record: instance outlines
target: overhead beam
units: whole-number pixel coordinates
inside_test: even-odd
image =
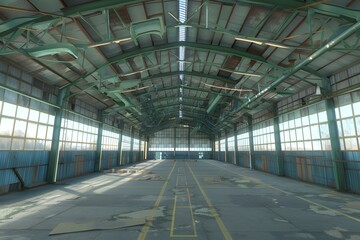
[[[347,8],[340,7],[335,5],[324,3],[317,4],[310,6],[307,2],[295,1],[271,0],[220,0],[216,2],[231,3],[236,4],[240,2],[254,4],[258,5],[277,6],[282,8],[295,10],[302,11],[307,11],[308,8],[314,9],[318,13],[330,16],[342,18],[350,18],[355,20],[359,20],[359,11]],[[92,2],[75,6],[63,9],[64,16],[75,17],[82,13],[82,14],[93,11],[98,10],[98,11],[110,8],[114,8],[128,4],[134,4],[144,2],[140,0],[125,0],[121,1],[115,0],[108,0],[106,1],[100,1]]]
[[[100,71],[103,68],[109,65],[124,61],[130,58],[133,58],[140,55],[144,55],[153,53],[157,51],[163,51],[173,49],[178,49],[181,45],[191,49],[192,48],[198,50],[208,51],[213,52],[220,54],[233,56],[237,56],[243,58],[243,57],[257,61],[267,65],[272,68],[283,70],[285,69],[281,67],[273,64],[268,63],[266,59],[260,56],[243,51],[231,48],[224,47],[205,44],[194,43],[182,42],[177,42],[173,43],[167,44],[157,46],[137,49],[133,51],[127,52],[108,59],[106,63],[89,73],[75,80],[71,83],[61,88],[68,88],[76,85],[79,81],[84,80],[89,77],[96,72]]]
[[[332,40],[318,50],[316,51],[300,63],[295,66],[280,77],[275,80],[265,88],[252,97],[247,101],[237,108],[232,111],[232,113],[237,112],[247,107],[250,103],[254,102],[260,98],[265,94],[281,83],[283,81],[294,74],[305,66],[312,62],[315,59],[319,57],[328,51],[339,43],[344,39],[348,37],[355,32],[360,29],[360,21],[359,21],[340,34]]]

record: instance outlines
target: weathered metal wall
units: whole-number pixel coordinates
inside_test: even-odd
[[[130,151],[122,151],[121,154],[121,165],[126,165],[130,163]]]
[[[58,167],[57,180],[60,181],[69,178],[84,175],[89,173],[94,172],[94,166],[96,154],[96,151],[61,151],[60,154]]]
[[[267,151],[261,152],[263,151],[255,151],[254,154],[255,162],[254,160],[255,165],[254,168],[258,170],[275,174],[277,173],[277,156],[275,152]]]
[[[343,158],[345,170],[346,181],[348,190],[352,192],[360,193],[360,152],[356,151],[348,152],[350,151],[346,152],[343,152]]]
[[[227,154],[227,162],[230,163],[235,164],[234,160],[235,162],[235,151],[228,151]]]
[[[24,181],[24,187],[31,187],[42,184],[46,183],[47,171],[47,167],[49,155],[49,151],[0,151],[0,186],[4,186],[20,182],[14,171],[14,169],[19,173],[21,177]]]
[[[219,152],[219,161],[225,162],[225,152]]]
[[[103,170],[110,169],[117,166],[118,164],[118,152],[116,151],[104,151],[103,149],[102,153],[101,164],[101,169]]]
[[[237,152],[237,164],[242,167],[249,168],[250,166],[250,162],[249,151],[243,152],[245,151],[241,151]]]
[[[300,180],[328,186],[335,187],[335,183],[331,159],[331,152],[325,151],[299,152],[289,152],[284,152],[284,162],[285,176]]]

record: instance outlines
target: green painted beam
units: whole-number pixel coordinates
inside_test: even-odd
[[[124,61],[130,58],[133,58],[140,55],[144,55],[151,54],[157,51],[164,51],[173,49],[177,49],[181,46],[184,46],[190,49],[202,50],[203,51],[208,51],[224,55],[243,57],[251,59],[262,63],[267,65],[271,68],[275,68],[277,69],[284,70],[281,67],[268,63],[265,58],[260,56],[243,51],[225,47],[211,45],[195,43],[183,42],[177,42],[173,43],[144,48],[138,49],[121,54],[111,58],[104,64],[86,75],[79,78],[75,80],[71,83],[65,86],[67,88],[71,87],[76,84],[80,81],[85,79],[95,73],[99,71],[103,68],[109,65]]]
[[[280,176],[284,176],[284,160],[283,153],[281,147],[281,142],[280,131],[279,122],[278,109],[276,104],[274,104],[273,107],[273,113],[274,119],[273,117],[274,125],[274,133],[275,147],[277,162],[277,174]]]
[[[99,122],[97,138],[96,152],[95,159],[94,168],[94,172],[98,172],[101,170],[102,156],[102,138],[103,126],[104,116],[101,111],[99,117]]]
[[[253,129],[252,116],[250,114],[246,114],[245,117],[248,124],[249,142],[249,164],[251,169],[255,169],[255,163],[254,148],[253,133]]]
[[[211,113],[215,108],[219,102],[222,98],[222,96],[221,95],[217,95],[215,99],[213,99],[206,111],[207,113]]]
[[[305,59],[300,63],[295,66],[291,69],[275,80],[265,88],[252,97],[247,101],[241,105],[241,106],[231,112],[236,112],[241,110],[247,107],[250,103],[254,102],[260,98],[265,94],[270,91],[286,79],[294,74],[301,69],[306,66],[310,63],[315,59],[319,57],[328,51],[333,47],[339,43],[344,39],[348,37],[352,34],[360,29],[360,21],[359,21],[340,34],[335,38]]]
[[[175,72],[170,72],[158,74],[154,75],[150,77],[140,79],[126,80],[127,81],[136,81],[137,85],[139,83],[143,83],[145,84],[153,80],[170,77],[177,76],[181,74],[191,77],[197,77],[206,79],[210,79],[216,81],[222,82],[230,84],[235,84],[238,82],[235,80],[229,79],[227,78],[204,74],[199,72],[179,71],[173,71]],[[121,88],[113,88],[108,90],[104,89],[101,89],[105,92],[111,93],[116,92],[118,92],[125,89]],[[97,83],[93,83],[94,87]]]
[[[346,179],[345,168],[343,161],[341,146],[339,137],[339,133],[336,116],[334,99],[331,97],[325,97],[326,115],[327,113],[328,122],[327,120],[328,125],[331,145],[331,151],[332,163],[336,189],[340,191],[346,191],[347,189]],[[331,88],[331,83],[330,79],[324,78],[323,80],[323,84],[325,95],[331,96],[332,91]]]
[[[57,98],[57,104],[60,108],[56,110],[53,131],[53,136],[51,144],[51,149],[49,159],[47,174],[47,182],[50,183],[55,183],[57,179],[58,165],[59,161],[60,141],[61,123],[63,116],[65,104],[66,97],[68,89],[64,89],[59,92],[59,94]]]
[[[165,100],[176,101],[174,100],[179,101],[179,96],[177,95],[173,95],[175,96],[170,96],[160,97],[150,100],[144,102],[142,103],[152,104],[158,102],[167,101]],[[186,100],[197,101],[207,101],[207,98],[198,97],[194,96],[184,96],[183,98],[186,102]]]

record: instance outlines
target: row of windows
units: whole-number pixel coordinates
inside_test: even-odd
[[[360,143],[358,138],[360,137],[360,102],[356,102],[339,107],[335,108],[335,110],[340,141],[341,149],[344,150],[360,150]],[[339,97],[339,103],[343,100],[347,102],[351,101],[352,95],[348,94],[350,95]],[[343,99],[341,98],[350,98],[350,99]]]
[[[321,111],[317,113],[308,114],[312,109],[307,108],[279,116],[280,123],[279,124],[280,131],[281,149],[284,151],[312,151],[331,150],[331,146],[330,135],[326,111]],[[343,150],[360,150],[360,102],[355,102],[335,108],[338,129],[341,148]],[[254,148],[255,151],[275,151],[273,126],[269,126],[253,130]],[[239,151],[249,151],[249,133],[237,134],[238,148]],[[320,109],[325,109],[325,103],[321,102],[311,108]],[[232,144],[233,140],[228,138],[228,150],[233,152]],[[225,148],[225,138],[220,141],[220,148],[223,152]],[[266,120],[263,124],[268,125]],[[296,117],[295,119],[288,119]]]
[[[53,131],[54,116],[52,115],[6,102],[0,101],[0,110],[1,114],[0,121],[0,150],[50,150]]]
[[[49,114],[32,109],[20,106],[6,102],[0,101],[0,150],[28,150],[47,151],[51,150],[53,134],[54,115]],[[98,130],[97,123],[88,119],[82,119],[78,116],[68,112],[62,120],[60,135],[60,150],[96,150],[97,138]],[[118,145],[120,134],[108,129],[103,129],[102,150],[118,150]],[[124,135],[124,150],[130,150],[131,138]],[[134,150],[139,152],[140,146],[140,141],[134,138]],[[78,122],[83,120],[85,123]],[[73,120],[78,118],[79,121]]]
[[[112,131],[106,130],[104,129],[102,132],[102,144],[101,146],[102,150],[110,150],[117,151],[118,149],[120,134]]]
[[[275,149],[275,142],[274,133],[273,120],[268,120],[263,122],[259,123],[254,126],[255,130],[253,132],[254,151],[274,151]]]

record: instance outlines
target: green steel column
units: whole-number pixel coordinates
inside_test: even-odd
[[[279,176],[284,176],[284,159],[281,147],[281,141],[280,134],[279,121],[277,105],[276,104],[273,106],[274,122],[274,131],[275,147],[277,162],[277,172]]]
[[[190,141],[191,143],[190,134],[191,134],[190,127],[188,129],[188,160],[190,157]]]
[[[140,140],[139,145],[139,151],[140,161],[144,161],[145,160],[144,156],[145,150],[144,151],[145,145],[142,149],[142,142],[145,142],[141,139],[143,139],[143,135],[141,133],[139,136],[139,142]]]
[[[174,150],[173,154],[174,156],[174,160],[176,157],[176,129],[174,126]]]
[[[60,90],[59,95],[57,99],[57,105],[61,108],[57,109],[56,108],[55,118],[54,122],[53,135],[49,160],[47,176],[47,182],[50,183],[55,183],[57,178],[57,174],[59,157],[59,152],[61,125],[64,109],[66,97],[68,91],[67,89],[64,89]]]
[[[255,165],[254,150],[253,134],[252,117],[251,115],[247,115],[246,118],[248,124],[249,140],[249,149],[250,167],[251,169],[255,169]]]
[[[340,191],[346,191],[347,188],[346,183],[345,170],[344,165],[342,159],[343,159],[341,149],[337,124],[335,110],[335,106],[334,99],[326,96],[325,100],[329,131],[331,144],[332,161],[333,169],[335,180],[336,189]],[[323,85],[325,90],[325,94],[331,93],[330,80],[324,78]]]
[[[225,132],[225,157],[224,162],[227,163],[229,150],[228,149],[228,134],[226,130]]]
[[[119,137],[118,146],[118,165],[121,166],[122,164],[122,141],[123,131],[124,130],[120,129]]]
[[[211,141],[212,145],[211,143],[212,149],[212,157],[211,158],[215,160],[215,135],[213,135],[211,139]]]
[[[216,160],[221,161],[221,149],[222,151],[221,146],[221,141],[220,143],[221,139],[221,133],[219,133],[218,136],[218,148],[219,146],[218,151],[218,159]]]
[[[144,148],[146,148],[145,159],[148,160],[149,160],[149,154],[148,156],[149,152],[149,136],[147,136],[146,139],[146,144],[145,142],[146,147]]]
[[[94,172],[98,172],[101,170],[102,152],[102,139],[103,125],[104,117],[102,111],[100,111],[99,114],[99,120],[100,122],[98,128],[96,153],[94,168]]]
[[[234,145],[235,143],[234,150],[234,161],[233,161],[235,165],[238,165],[238,150],[237,135],[237,126],[238,125],[234,124]]]
[[[132,126],[131,131],[131,136],[130,147],[130,151],[129,155],[130,153],[129,159],[130,163],[134,163],[135,162],[134,159],[134,154],[133,149],[134,151],[133,147],[134,141],[134,129]]]

